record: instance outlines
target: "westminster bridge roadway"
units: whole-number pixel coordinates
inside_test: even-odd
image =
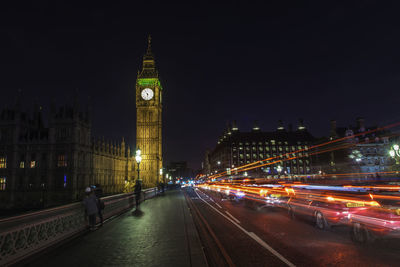
[[[85,232],[83,214],[74,212],[76,207],[65,207],[61,210],[45,214],[35,220],[34,227],[26,228],[22,234],[10,225],[6,226],[4,221],[0,221],[0,230],[1,266],[7,262],[25,266],[191,266],[371,266],[397,266],[400,259],[400,242],[396,240],[379,240],[368,246],[355,245],[349,238],[348,229],[339,227],[324,231],[316,229],[311,223],[297,219],[293,220],[283,210],[255,210],[235,201],[223,199],[209,191],[190,188],[179,190],[172,190],[156,197],[154,191],[149,191],[145,194],[148,199],[142,203],[139,210],[132,209],[134,195],[113,196],[106,199],[106,215],[109,219],[104,226],[93,232]],[[83,228],[72,230],[75,219]],[[64,240],[61,245],[53,246],[58,242],[57,235]],[[59,216],[58,223],[48,218]],[[22,252],[28,257],[20,261],[23,257]],[[4,233],[12,233],[10,238]],[[44,244],[39,247],[40,242],[48,242]],[[39,252],[42,247],[48,249]],[[25,219],[20,217],[20,223]]]

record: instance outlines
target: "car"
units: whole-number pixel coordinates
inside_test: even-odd
[[[290,197],[289,191],[293,189],[284,188],[284,186],[277,184],[264,184],[266,185],[249,186],[246,192],[246,197],[245,202],[248,207],[258,210],[265,208],[271,209],[272,208],[287,208],[287,202]]]
[[[305,218],[314,222],[316,227],[322,230],[334,225],[348,225],[349,223],[351,214],[361,209],[365,209],[365,206],[371,204],[371,202],[367,194],[361,193],[347,193],[331,191],[311,190],[298,189],[291,196],[287,203],[288,211],[291,217],[299,216]]]
[[[400,197],[398,196],[398,192],[379,192],[378,194],[370,195],[380,204],[375,206],[371,206],[367,208],[359,210],[351,214],[350,220],[351,226],[351,230],[350,232],[352,240],[358,243],[368,243],[373,241],[377,238],[396,238],[400,237]]]

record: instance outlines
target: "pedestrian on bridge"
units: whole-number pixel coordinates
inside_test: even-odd
[[[138,209],[140,204],[141,193],[142,189],[141,181],[138,179],[137,178],[135,185],[135,189],[134,189],[136,204],[136,209]]]
[[[95,187],[94,192],[97,199],[98,217],[99,215],[100,222],[100,226],[104,225],[103,224],[103,213],[105,206],[105,204],[103,200],[101,200],[101,199],[103,195],[103,191],[100,185],[101,184],[96,184]]]
[[[97,199],[93,191],[89,186],[85,190],[85,198],[83,199],[83,203],[85,207],[85,215],[88,216],[89,220],[89,226],[90,230],[95,230],[96,218],[97,213],[98,215]]]

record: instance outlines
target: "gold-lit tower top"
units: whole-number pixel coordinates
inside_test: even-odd
[[[143,60],[142,69],[138,74],[138,78],[158,78],[158,72],[156,68],[155,63],[154,56],[151,49],[151,35],[149,35],[148,38],[148,44],[146,53],[143,57]]]

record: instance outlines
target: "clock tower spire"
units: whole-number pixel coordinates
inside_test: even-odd
[[[139,77],[144,78],[157,78],[158,76],[158,72],[156,68],[154,57],[154,56],[151,49],[151,37],[149,34],[148,39],[148,44],[146,52],[144,56],[143,57],[142,70],[139,72],[138,79]]]
[[[151,47],[151,36],[149,35],[148,39],[147,50],[143,57],[142,69],[138,73],[136,84],[136,108],[137,112],[136,129],[136,146],[141,149],[142,157],[142,161],[140,164],[140,177],[143,181],[145,187],[154,187],[161,180],[160,170],[162,167],[162,96],[162,88],[156,67],[154,56]]]

